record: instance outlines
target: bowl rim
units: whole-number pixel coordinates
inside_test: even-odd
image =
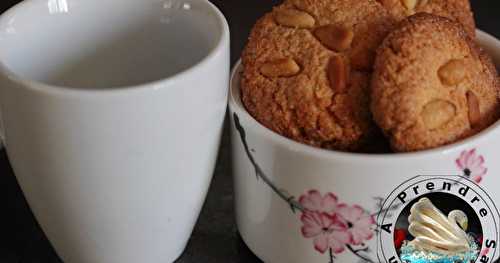
[[[396,161],[401,162],[414,161],[422,159],[429,159],[448,155],[484,145],[487,141],[492,140],[495,135],[500,138],[500,120],[499,120],[486,129],[475,135],[455,143],[431,149],[416,152],[375,154],[361,153],[345,152],[320,148],[301,143],[281,135],[264,126],[248,113],[241,100],[239,88],[240,84],[242,65],[240,58],[234,66],[231,73],[229,97],[229,108],[241,118],[247,120],[254,130],[283,147],[293,152],[306,154],[319,158],[329,159],[332,158],[357,162],[361,161],[366,162],[392,162]],[[499,51],[496,53],[497,60],[500,64],[500,40],[481,30],[477,30],[477,37],[476,39],[481,46],[491,50],[494,49]]]

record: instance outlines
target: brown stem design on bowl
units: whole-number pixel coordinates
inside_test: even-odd
[[[334,257],[332,248],[329,248],[329,257],[330,259],[329,263],[334,263]]]
[[[246,153],[251,163],[255,170],[256,176],[264,181],[280,198],[287,202],[294,214],[297,210],[303,212],[304,210],[303,206],[298,202],[294,196],[288,194],[284,191],[278,188],[269,178],[263,171],[261,167],[258,165],[253,156],[246,140],[246,133],[244,129],[241,125],[240,120],[237,114],[233,114],[235,126],[239,134]]]
[[[245,150],[245,152],[255,171],[257,179],[262,179],[266,185],[267,185],[283,200],[288,203],[293,213],[295,213],[298,211],[302,212],[306,212],[304,207],[297,201],[295,197],[287,193],[286,191],[279,188],[275,185],[263,171],[261,167],[257,163],[248,144],[247,140],[246,133],[240,122],[239,117],[234,112],[233,117],[235,126],[240,136],[240,138]],[[357,256],[362,262],[369,263],[377,263],[373,260],[366,256],[361,253],[366,252],[370,249],[367,247],[356,249],[352,246],[346,243],[347,250]],[[332,248],[329,248],[329,263],[334,263],[335,257]],[[387,210],[380,210],[372,215],[377,215]],[[394,209],[393,207],[388,209]]]
[[[360,254],[360,252],[364,252],[368,250],[368,248],[355,249],[350,245],[346,245],[347,249],[352,253],[354,254],[362,260],[367,263],[374,263],[376,262],[367,257]]]

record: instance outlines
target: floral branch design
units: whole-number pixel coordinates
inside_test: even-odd
[[[246,138],[246,133],[241,124],[238,116],[234,113],[233,117],[235,126],[239,134],[247,156],[255,171],[256,177],[261,180],[267,185],[283,200],[289,205],[293,213],[301,212],[300,220],[303,224],[301,231],[304,237],[313,239],[314,248],[319,252],[323,254],[328,251],[329,259],[329,263],[334,263],[335,258],[335,254],[343,253],[346,249],[365,262],[372,263],[376,262],[361,254],[368,251],[367,247],[356,249],[353,247],[361,245],[363,241],[371,239],[374,235],[374,230],[375,222],[374,217],[358,205],[351,206],[339,203],[337,197],[332,193],[328,193],[323,196],[316,190],[312,190],[300,197],[298,201],[291,195],[276,186],[263,171],[256,161],[248,144]]]
[[[380,227],[374,219],[381,214],[390,214],[400,209],[401,205],[397,204],[387,208],[383,208],[384,198],[375,196],[376,205],[375,212],[370,212],[357,205],[350,205],[340,202],[335,194],[330,192],[322,194],[317,190],[309,190],[297,199],[286,191],[277,187],[271,179],[266,175],[253,156],[254,150],[249,147],[245,131],[237,114],[233,114],[234,124],[238,132],[246,154],[255,172],[257,179],[261,179],[280,198],[288,204],[294,214],[300,211],[300,219],[302,223],[301,232],[304,238],[311,239],[315,250],[323,255],[328,251],[329,263],[334,263],[336,254],[340,254],[348,251],[359,259],[363,263],[378,263],[368,255],[373,251],[364,242],[372,239]],[[468,178],[479,184],[487,172],[484,157],[476,154],[476,148],[468,151],[464,151],[456,161],[456,165],[464,174],[464,178]],[[395,246],[400,241],[395,240]]]
[[[236,114],[233,114],[235,126],[238,131],[246,153],[251,163],[254,168],[256,176],[264,181],[280,198],[287,202],[294,213],[298,210],[302,212],[304,209],[300,204],[300,203],[296,201],[295,197],[290,195],[286,193],[286,191],[281,190],[276,186],[274,184],[265,174],[261,168],[257,163],[251,152],[246,139],[246,133],[244,129],[241,125],[239,118]]]
[[[368,247],[360,249],[355,250],[351,245],[346,245],[347,249],[352,253],[358,256],[362,261],[363,262],[374,263],[376,262],[367,257],[360,254],[360,252],[368,252],[369,248]]]

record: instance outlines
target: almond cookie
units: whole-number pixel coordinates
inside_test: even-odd
[[[253,30],[242,56],[243,70],[241,86],[243,103],[250,114],[265,126],[280,134],[300,142],[319,147],[341,150],[356,150],[377,129],[372,120],[369,108],[369,84],[376,49],[394,26],[395,22],[390,14],[375,0],[290,0],[277,7],[258,21]]]
[[[397,151],[414,151],[432,148],[452,143],[478,132],[498,120],[500,111],[499,94],[500,88],[496,70],[490,59],[472,40],[465,32],[460,24],[445,18],[429,14],[422,13],[413,16],[401,23],[399,27],[390,34],[379,49],[372,80],[372,111],[376,122],[390,139],[392,147]]]
[[[411,15],[421,12],[425,12],[449,18],[462,24],[469,35],[473,37],[475,36],[475,24],[474,17],[469,0],[377,0],[390,11],[399,21]]]

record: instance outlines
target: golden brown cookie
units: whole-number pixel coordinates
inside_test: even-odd
[[[413,16],[401,23],[399,27],[388,36],[378,51],[372,82],[372,111],[376,122],[390,139],[393,147],[396,151],[413,151],[427,149],[451,143],[478,132],[498,120],[500,109],[498,93],[500,89],[497,73],[489,57],[476,45],[459,24],[448,19],[430,14],[421,13]]]
[[[310,145],[332,149],[345,150],[353,150],[359,147],[373,132],[376,128],[371,118],[369,107],[369,85],[375,51],[388,33],[394,26],[395,22],[388,12],[375,0],[289,0],[259,20],[253,29],[242,58],[244,68],[241,85],[242,97],[245,106],[252,116],[265,126],[285,136]]]
[[[475,36],[475,24],[474,17],[469,0],[378,0],[381,4],[395,16],[399,21],[411,15],[421,12],[425,12],[449,18],[462,24],[465,28],[468,34],[473,37]]]

